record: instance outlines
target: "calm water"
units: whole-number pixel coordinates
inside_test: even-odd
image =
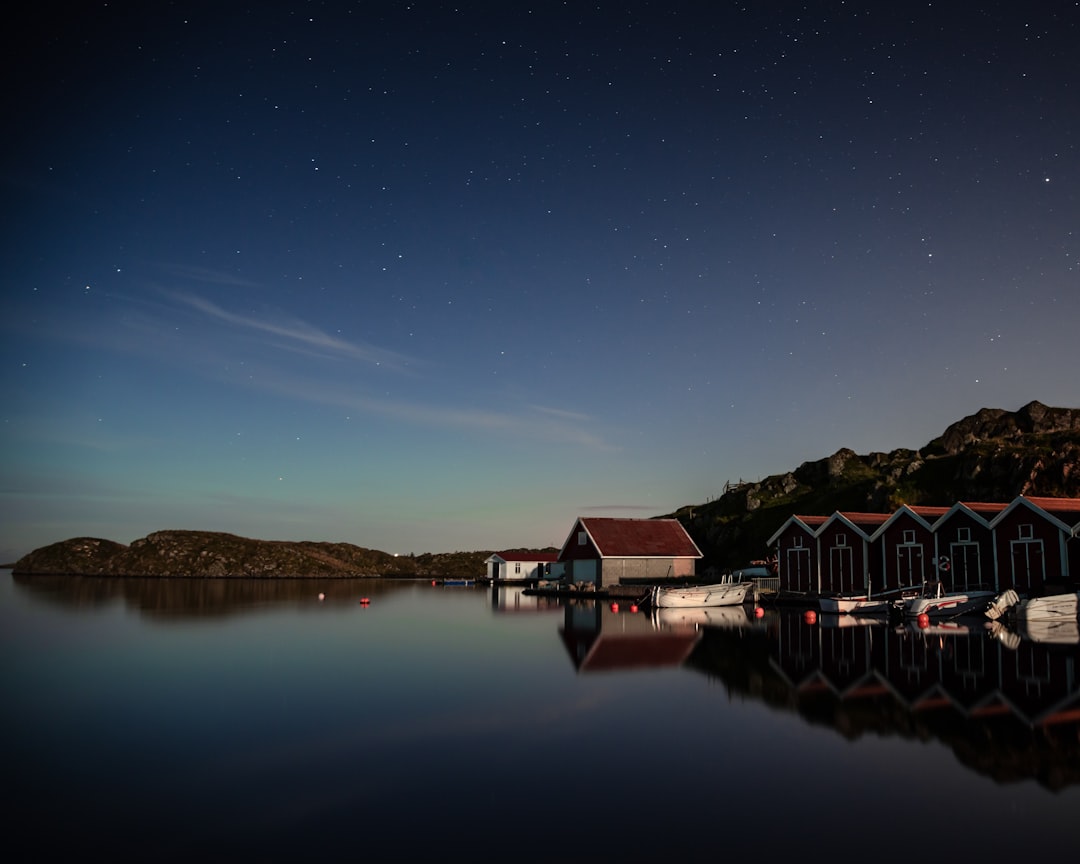
[[[832,860],[897,861],[949,855],[990,857],[1075,856],[1080,800],[1080,689],[1077,646],[992,638],[977,620],[971,633],[806,622],[798,610],[723,618],[699,627],[601,603],[567,605],[506,590],[367,580],[292,582],[17,579],[0,573],[0,625],[5,839],[16,860],[249,861],[394,860],[441,854],[474,861],[625,861],[822,854]]]

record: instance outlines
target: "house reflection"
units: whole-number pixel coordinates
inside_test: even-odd
[[[490,589],[491,605],[493,612],[501,614],[522,614],[560,612],[562,607],[557,597],[526,593],[529,585],[524,583],[520,584],[493,583]]]
[[[618,605],[589,601],[571,602],[564,605],[564,622],[559,632],[571,659],[579,673],[613,672],[682,665],[690,655],[701,636],[701,630],[691,626],[661,628],[645,610],[622,611]]]
[[[736,630],[759,627],[748,606],[648,609],[589,601],[568,602],[564,607],[564,623],[559,633],[578,672],[609,672],[683,665],[708,630]]]

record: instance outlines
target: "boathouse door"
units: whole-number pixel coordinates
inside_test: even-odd
[[[899,587],[908,587],[920,585],[925,581],[923,548],[921,544],[913,543],[897,546],[897,575]]]
[[[1022,592],[1027,592],[1036,587],[1041,587],[1045,582],[1045,559],[1042,539],[1037,539],[1011,541],[1012,575],[1013,585],[1016,590]]]
[[[829,584],[827,590],[845,594],[864,588],[861,584],[856,587],[853,558],[853,548],[849,546],[834,546],[830,552],[830,563]]]
[[[952,570],[953,586],[955,590],[968,590],[982,584],[980,547],[978,543],[972,542],[960,542],[950,544],[949,550]]]
[[[787,550],[786,571],[788,585],[791,590],[805,593],[816,589],[811,583],[810,552],[809,547],[792,547]]]

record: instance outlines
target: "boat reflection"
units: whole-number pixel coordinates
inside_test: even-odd
[[[730,606],[670,608],[666,607],[653,609],[651,613],[655,627],[660,630],[697,629],[704,627],[731,629],[740,629],[754,626],[753,608],[743,604]]]

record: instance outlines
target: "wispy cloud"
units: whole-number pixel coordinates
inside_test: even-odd
[[[167,294],[175,301],[192,309],[217,322],[238,327],[247,332],[266,334],[275,338],[282,347],[349,358],[397,369],[407,368],[414,360],[400,353],[361,342],[343,339],[302,320],[294,318],[275,319],[268,316],[246,315],[229,311],[215,303],[194,294],[172,291]]]
[[[592,421],[587,415],[528,406],[517,412],[452,406],[397,398],[380,398],[357,392],[346,385],[329,381],[314,381],[287,373],[278,373],[274,375],[256,375],[257,385],[286,397],[333,406],[352,412],[378,415],[416,425],[497,433],[509,436],[580,446],[590,449],[609,450],[613,447],[588,427]]]
[[[593,512],[597,511],[608,512],[612,511],[627,512],[643,512],[656,513],[656,504],[643,505],[627,504],[609,504],[607,505],[591,505],[578,508],[580,512]]]

